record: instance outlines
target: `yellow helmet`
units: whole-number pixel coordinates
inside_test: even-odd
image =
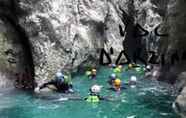
[[[92,69],[92,72],[96,72],[96,69]]]
[[[131,68],[134,66],[131,64],[129,64],[128,67]]]
[[[114,81],[114,85],[118,85],[117,86],[121,85],[121,80],[119,79],[115,79]]]
[[[122,65],[118,65],[118,68],[121,69],[122,67]]]

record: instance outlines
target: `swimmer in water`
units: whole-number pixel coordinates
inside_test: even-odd
[[[113,85],[114,81],[116,78],[116,74],[114,73],[109,76],[109,80],[108,81],[109,85]]]
[[[91,71],[86,71],[86,75],[90,78],[94,80],[96,79],[97,71],[96,69],[92,69]]]
[[[116,78],[113,83],[113,87],[116,92],[120,92],[121,91],[122,81],[118,78]]]
[[[90,93],[88,97],[85,98],[86,101],[89,102],[95,103],[101,101],[99,100],[104,100],[104,98],[99,96],[101,95],[100,94],[102,86],[97,85],[93,85],[90,89]]]
[[[56,74],[56,75],[55,79],[52,80],[46,83],[45,83],[37,88],[35,88],[39,90],[35,90],[39,92],[41,89],[46,88],[46,87],[50,89],[48,86],[52,85],[53,87],[52,89],[55,91],[65,93],[69,93],[73,92],[72,87],[72,83],[70,77],[65,75],[60,71],[59,70]]]
[[[129,86],[133,88],[136,87],[137,81],[137,77],[135,76],[131,76],[131,77],[128,84],[131,85]]]

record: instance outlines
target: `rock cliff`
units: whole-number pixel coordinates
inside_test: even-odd
[[[1,0],[1,15],[4,15],[13,21],[16,26],[22,29],[21,33],[26,36],[21,37],[27,45],[27,51],[29,59],[30,73],[34,76],[37,83],[42,83],[42,82],[52,78],[57,70],[62,69],[70,71],[74,70],[83,65],[96,65],[99,59],[100,49],[104,48],[108,52],[112,46],[114,50],[114,54],[111,56],[113,63],[114,63],[121,50],[125,49],[127,52],[130,58],[132,58],[134,52],[142,48],[142,55],[147,61],[147,51],[158,50],[160,37],[155,35],[154,31],[162,22],[163,24],[167,11],[167,1],[161,2],[150,0],[117,0],[113,1],[109,0],[68,0],[32,0],[28,1],[22,0],[17,1],[11,0]],[[135,36],[136,32],[139,32],[139,36]],[[123,30],[123,35],[121,35],[121,30]],[[6,13],[2,12],[7,9]],[[137,28],[140,31],[136,31]],[[143,35],[145,31],[147,33]]]
[[[53,77],[54,73],[59,69],[76,69],[78,66],[89,63],[94,63],[99,60],[100,48],[105,48],[108,52],[112,46],[114,50],[114,54],[112,57],[113,62],[115,61],[120,52],[126,46],[121,44],[123,44],[123,40],[126,40],[128,47],[129,51],[135,49],[138,44],[139,38],[134,38],[129,35],[134,31],[132,30],[126,30],[124,37],[120,35],[119,27],[117,26],[121,25],[123,29],[127,29],[128,24],[122,21],[126,18],[130,19],[134,19],[132,25],[140,24],[142,28],[148,30],[146,31],[152,32],[158,25],[162,23],[166,12],[166,2],[159,3],[154,1],[146,0],[147,1],[139,0],[134,1],[128,0],[121,1],[119,0],[112,1],[108,0],[73,0],[69,1],[65,0],[50,0],[38,1],[32,0],[30,1],[20,0],[19,4],[24,13],[19,19],[19,24],[24,28],[28,35],[30,44],[32,48],[33,58],[35,73],[35,79],[40,83],[39,81],[48,79]],[[158,47],[153,45],[157,40],[157,38],[154,38],[156,41],[152,41],[149,44],[148,36],[140,37],[140,46],[146,46],[154,49]],[[118,8],[122,8],[126,12],[127,16],[122,16],[122,11]],[[143,49],[145,52],[146,48]],[[135,39],[132,41],[130,40]]]

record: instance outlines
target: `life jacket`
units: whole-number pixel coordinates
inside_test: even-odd
[[[113,69],[114,73],[121,73],[121,69],[117,67],[116,69],[115,67],[114,71]]]
[[[72,84],[71,77],[66,75],[64,77],[64,83],[68,84]]]
[[[92,102],[93,103],[101,101],[100,100],[98,96],[94,95],[89,95],[91,96],[87,96],[89,97],[85,100],[88,102]]]
[[[91,71],[86,71],[86,76],[91,76]]]
[[[68,83],[67,84],[69,83],[69,79],[68,76],[65,75],[64,78],[64,83]]]

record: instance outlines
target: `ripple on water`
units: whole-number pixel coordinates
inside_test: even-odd
[[[41,106],[38,106],[38,109],[43,109],[52,110],[56,109],[60,107],[59,105],[45,105]]]
[[[133,116],[127,116],[127,118],[136,118],[136,115],[131,115]]]
[[[160,115],[166,116],[170,114],[168,113],[160,113]]]
[[[92,81],[85,76],[80,75],[76,76],[73,80],[74,87],[81,97],[83,98],[88,96],[89,89],[94,83],[99,84],[104,86],[103,90],[101,94],[103,96],[109,96],[111,101],[102,101],[97,104],[93,104],[82,101],[75,100],[75,101],[66,99],[69,97],[73,97],[74,96],[61,97],[61,94],[57,95],[41,97],[37,97],[33,95],[22,92],[14,94],[6,94],[0,92],[1,99],[0,100],[0,118],[61,118],[59,117],[68,118],[178,118],[171,108],[172,103],[175,97],[170,95],[169,85],[164,84],[150,80],[146,80],[139,77],[137,86],[134,88],[126,87],[128,89],[122,90],[121,94],[117,94],[113,91],[108,90],[109,85],[107,83],[108,77],[112,72],[108,69],[101,68],[98,72],[97,80]],[[121,75],[125,78],[129,77],[135,74],[135,72],[123,74]]]

